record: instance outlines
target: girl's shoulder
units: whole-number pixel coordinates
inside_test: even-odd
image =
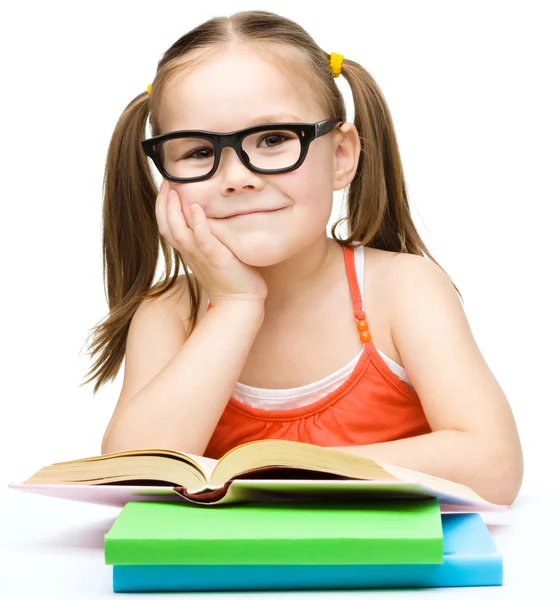
[[[387,355],[401,365],[403,360],[398,347],[397,339],[401,329],[410,328],[409,315],[415,311],[420,299],[423,304],[432,304],[441,300],[441,295],[445,297],[447,302],[451,302],[454,291],[450,278],[439,266],[427,257],[411,254],[394,252],[365,247],[364,264],[364,304],[369,324],[376,329],[376,339]]]
[[[400,293],[409,286],[412,279],[415,286],[421,282],[429,287],[429,282],[436,278],[444,278],[449,279],[445,272],[435,263],[427,257],[413,254],[389,251],[365,247],[365,271],[364,275],[365,285],[369,283],[369,289],[373,286],[376,290],[381,280],[384,294],[392,299],[394,294]]]

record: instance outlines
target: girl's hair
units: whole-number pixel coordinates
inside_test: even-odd
[[[143,299],[159,297],[173,287],[179,275],[179,265],[183,265],[190,298],[189,334],[196,323],[201,290],[199,283],[189,273],[181,255],[160,236],[154,208],[158,191],[142,146],[148,118],[153,136],[160,135],[160,103],[164,90],[174,81],[216,53],[237,46],[247,47],[267,58],[273,57],[291,80],[302,82],[325,112],[323,119],[346,116],[344,101],[330,70],[328,53],[321,49],[303,28],[289,19],[264,11],[244,11],[225,17],[212,18],[181,37],[167,50],[159,62],[150,94],[143,92],[133,99],[120,116],[110,142],[104,176],[103,235],[103,268],[110,315],[92,329],[94,340],[88,348],[90,355],[100,355],[87,375],[94,374],[80,385],[95,379],[94,395],[105,382],[114,380],[124,359],[127,335],[133,315]],[[345,58],[341,74],[348,80],[354,99],[354,123],[360,138],[362,149],[356,172],[347,196],[347,215],[332,225],[331,236],[342,245],[359,244],[389,251],[427,256],[440,267],[426,247],[415,227],[410,212],[400,155],[391,116],[381,90],[371,75],[358,63]],[[165,265],[165,277],[153,285],[161,244]],[[335,234],[336,227],[343,221],[347,223],[348,236],[343,240]]]

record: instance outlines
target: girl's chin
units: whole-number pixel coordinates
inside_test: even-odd
[[[249,251],[233,251],[235,255],[240,261],[249,266],[260,268],[268,267],[282,262],[286,257],[284,252],[266,251],[268,252],[255,252],[251,250]]]
[[[252,243],[248,240],[241,242],[237,241],[227,245],[236,257],[242,262],[247,265],[255,267],[268,267],[279,263],[287,259],[290,255],[289,248],[284,244],[273,243],[276,241],[269,239],[257,241],[253,239]]]

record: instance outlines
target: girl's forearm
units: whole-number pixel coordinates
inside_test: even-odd
[[[168,448],[199,455],[203,454],[241,372],[251,347],[264,318],[264,303],[239,302],[214,306],[208,311],[179,352],[158,375],[125,405],[103,440],[102,453],[109,453],[135,448]]]
[[[431,433],[410,438],[361,446],[336,447],[336,449],[422,472],[466,485],[486,500],[498,504],[511,505],[517,495],[522,481],[523,469],[522,451],[507,446],[473,433],[451,430],[440,430]]]

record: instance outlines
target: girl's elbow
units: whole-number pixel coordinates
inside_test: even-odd
[[[485,463],[484,467],[490,471],[490,478],[487,484],[488,491],[486,495],[487,500],[496,504],[507,505],[512,505],[516,499],[520,491],[523,479],[524,472],[523,457],[520,445],[515,446],[509,446],[504,447],[494,454],[489,463]]]

